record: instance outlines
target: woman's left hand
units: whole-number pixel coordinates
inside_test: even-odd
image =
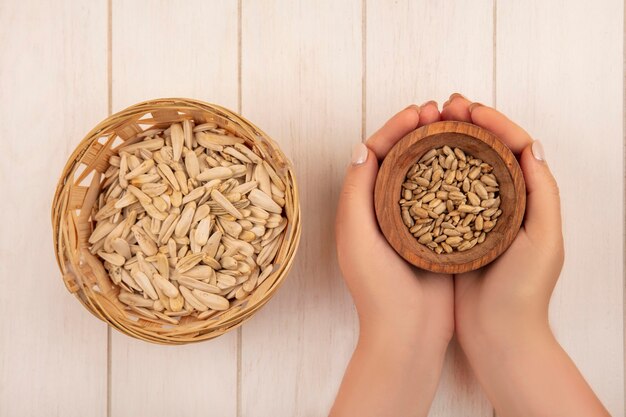
[[[379,163],[397,141],[416,128],[440,120],[440,115],[436,103],[430,102],[420,106],[410,106],[393,117],[366,142],[366,146],[360,143],[355,146],[352,162],[347,172],[339,202],[336,221],[336,235],[338,259],[342,273],[354,300],[359,317],[360,333],[358,345],[345,376],[331,415],[426,415],[437,386],[446,349],[454,330],[454,297],[452,276],[418,270],[402,259],[388,243],[379,229],[374,210],[374,189]]]

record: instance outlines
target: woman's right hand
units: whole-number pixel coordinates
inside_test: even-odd
[[[470,122],[489,130],[501,139],[517,157],[523,172],[527,190],[527,206],[523,225],[509,249],[494,262],[479,270],[455,276],[455,287],[456,331],[461,342],[470,347],[480,335],[481,341],[494,337],[504,342],[508,340],[515,342],[529,331],[549,331],[548,320],[548,305],[563,264],[564,254],[561,224],[559,190],[545,160],[543,149],[540,143],[531,139],[528,133],[493,108],[473,103],[458,95],[453,95],[443,108],[442,118]]]
[[[541,144],[533,140],[526,131],[493,108],[474,103],[457,94],[453,94],[441,112],[442,119],[470,122],[489,130],[501,139],[518,158],[525,179],[527,191],[527,206],[523,225],[509,249],[496,260],[482,269],[455,276],[455,327],[458,339],[480,381],[500,416],[604,416],[608,414],[552,334],[548,320],[548,309],[551,296],[563,265],[564,255],[558,186],[548,167]]]

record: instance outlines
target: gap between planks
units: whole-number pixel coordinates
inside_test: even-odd
[[[237,98],[237,112],[241,115],[243,110],[242,109],[242,6],[242,0],[238,0],[237,7],[237,74],[237,83],[238,87]],[[241,325],[237,328],[236,347],[236,417],[242,417],[242,334],[243,330]]]
[[[623,138],[622,167],[623,172],[622,201],[623,214],[622,216],[624,221],[623,226],[623,244],[626,248],[626,2],[623,11],[623,18],[622,22],[623,30],[623,55],[622,62],[623,66],[622,70],[623,74],[622,81],[623,82],[622,89],[623,98],[622,101],[622,132]],[[623,301],[622,305],[623,311],[623,346],[626,346],[626,268],[623,267],[623,287]],[[624,365],[624,375],[626,375],[626,348],[623,349]],[[622,266],[626,261],[626,254],[622,251]],[[624,398],[626,398],[626,384],[624,384]],[[626,401],[623,408],[626,410]]]
[[[493,39],[492,50],[492,55],[493,59],[492,64],[492,104],[494,108],[497,108],[497,0],[493,0],[492,32]],[[494,415],[495,417],[495,410]]]
[[[361,4],[362,6],[361,33],[362,37],[361,54],[362,52],[361,63],[362,74],[361,91],[362,96],[361,99],[361,109],[362,113],[361,118],[361,139],[364,143],[366,139],[366,111],[367,107],[366,104],[367,73],[366,69],[367,49],[366,43],[367,37],[367,0],[362,0]]]
[[[107,116],[111,116],[112,112],[112,0],[107,0]],[[106,416],[111,417],[112,381],[112,328],[107,324],[107,342],[106,361],[107,365],[106,402]]]
[[[493,108],[497,108],[497,0],[493,0],[492,32],[493,41],[492,48],[492,54],[493,58],[492,65],[492,102]],[[498,417],[496,412],[495,407],[492,406],[492,417]]]

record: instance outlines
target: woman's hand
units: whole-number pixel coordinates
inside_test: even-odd
[[[508,416],[602,416],[608,415],[565,352],[560,347],[553,336],[548,323],[548,310],[549,302],[563,264],[564,256],[558,186],[547,165],[541,143],[532,140],[524,130],[494,109],[474,103],[457,94],[453,94],[440,113],[443,120],[458,120],[476,124],[492,132],[502,140],[518,158],[526,182],[527,202],[524,224],[510,248],[496,260],[482,269],[454,276],[455,321],[458,340],[499,415]]]
[[[563,264],[564,253],[561,226],[559,191],[556,182],[547,165],[539,142],[534,142],[523,129],[492,108],[472,103],[460,95],[453,95],[442,110],[442,118],[446,120],[459,120],[476,124],[492,132],[502,140],[518,158],[525,179],[527,190],[527,206],[523,226],[509,249],[496,260],[482,269],[457,275],[455,281],[456,331],[462,344],[471,345],[475,340],[495,337],[501,342],[515,342],[527,332],[548,331],[548,305]]]
[[[417,127],[441,120],[436,103],[430,102],[419,107],[410,106],[393,117],[364,144],[355,145],[352,161],[345,178],[336,218],[336,235],[338,259],[342,273],[354,300],[360,321],[359,342],[347,371],[331,414],[335,416],[426,415],[436,389],[446,348],[454,331],[453,302],[453,285],[451,277],[417,270],[403,260],[387,242],[379,229],[375,215],[373,193],[379,163],[396,142]]]
[[[362,334],[392,333],[401,337],[415,339],[424,337],[424,331],[436,338],[439,345],[447,345],[454,329],[453,314],[453,289],[451,277],[418,270],[402,259],[388,243],[379,228],[375,215],[373,194],[379,164],[397,141],[419,126],[439,121],[440,115],[435,103],[431,102],[421,107],[412,106],[397,114],[367,140],[366,146],[359,143],[355,147],[352,163],[346,174],[336,217],[336,237],[339,266],[355,302],[360,321]]]

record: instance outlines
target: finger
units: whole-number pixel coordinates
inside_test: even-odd
[[[525,130],[501,113],[491,107],[485,106],[479,103],[474,103],[468,107],[473,123],[490,131],[501,139],[516,155],[522,152],[522,150],[532,143],[531,137]]]
[[[560,204],[559,190],[556,181],[551,173],[545,160],[543,148],[540,142],[536,141],[524,149],[521,154],[520,163],[524,176],[527,192],[527,202],[524,227],[531,240],[538,242],[559,243],[562,239]]]
[[[441,120],[440,113],[438,109],[436,101],[430,101],[423,104],[420,108],[418,127],[437,122]]]
[[[471,116],[469,110],[469,106],[473,103],[459,93],[453,93],[450,97],[444,104],[443,108],[441,112],[441,120],[450,120],[461,121],[471,123],[472,121]]]
[[[336,235],[338,252],[341,253],[352,244],[351,240],[372,236],[379,233],[374,210],[373,192],[378,170],[378,164],[375,154],[362,143],[358,143],[354,146],[351,165],[347,169],[338,204],[336,219]]]
[[[393,146],[403,137],[410,132],[417,128],[420,118],[421,108],[415,105],[411,105],[394,116],[385,123],[385,125],[372,135],[366,142],[367,146],[373,151],[378,159],[382,160]]]

